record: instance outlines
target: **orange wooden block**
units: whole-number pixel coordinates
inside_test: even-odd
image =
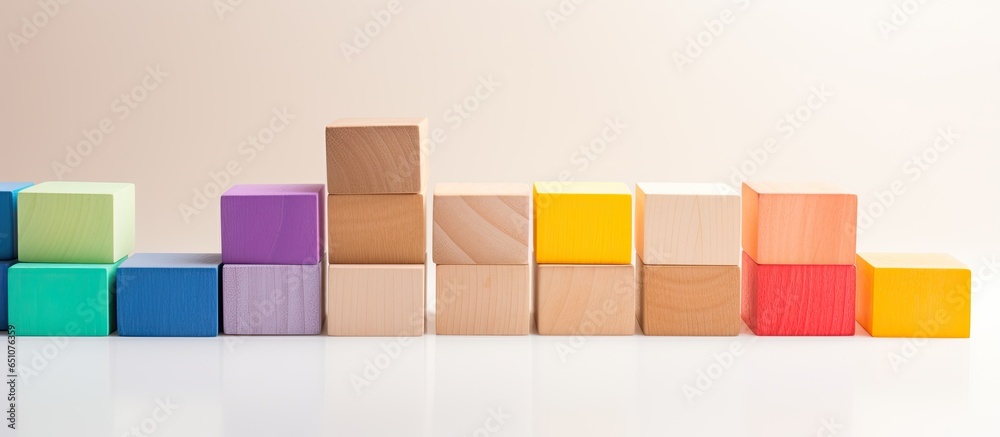
[[[426,259],[426,225],[424,194],[412,194],[358,195],[330,195],[328,200],[329,240],[329,258],[331,264],[423,264]]]
[[[335,121],[326,128],[328,189],[330,194],[365,194],[416,193],[425,192],[427,173],[427,155],[421,148],[427,143],[427,118],[391,119],[370,118],[366,119],[344,119]]]
[[[640,295],[640,324],[645,335],[678,336],[737,336],[742,326],[740,312],[740,266],[682,266],[644,265],[640,259],[637,264]]]
[[[335,336],[422,336],[425,329],[425,265],[330,265],[328,279],[327,313],[328,335]]]
[[[538,264],[536,268],[536,306],[538,333],[542,335],[631,335],[635,334],[636,316],[635,274],[633,265]]]
[[[531,192],[528,184],[437,184],[434,193],[434,205],[433,252],[434,262],[440,264],[529,264],[529,213],[531,206]]]
[[[527,335],[530,331],[530,265],[437,265],[436,286],[436,333],[440,335]]]

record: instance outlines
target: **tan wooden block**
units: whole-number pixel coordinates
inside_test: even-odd
[[[530,333],[530,265],[437,265],[436,286],[436,333],[440,335],[526,335]]]
[[[393,119],[368,118],[364,119],[344,119],[333,122],[326,129],[327,174],[329,194],[365,194],[416,193],[425,192],[427,177],[427,153],[423,152],[427,142],[428,123],[426,118],[405,118]]]
[[[537,264],[536,269],[536,311],[538,334],[543,335],[631,335],[635,333],[636,315],[635,271],[633,265],[581,265]]]
[[[331,264],[423,264],[426,259],[426,223],[424,194],[352,195],[330,195],[328,200],[329,240],[329,258]]]
[[[681,266],[645,265],[640,259],[637,263],[641,312],[640,324],[645,335],[668,336],[734,336],[739,334],[742,325],[740,313],[740,266]]]
[[[530,187],[526,184],[437,184],[434,192],[433,221],[433,257],[436,264],[516,264],[527,265],[530,259],[529,232],[531,201]]]
[[[740,228],[740,195],[732,188],[724,184],[670,183],[636,183],[636,246],[638,255],[646,265],[738,265],[741,253]]]
[[[327,316],[327,331],[329,336],[422,336],[425,329],[426,277],[424,264],[402,264],[398,265],[330,265],[328,277]]]

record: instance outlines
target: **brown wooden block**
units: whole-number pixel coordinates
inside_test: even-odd
[[[631,335],[635,334],[636,314],[635,273],[633,265],[593,265],[539,264],[536,268],[536,314],[539,335]]]
[[[327,303],[328,335],[335,336],[420,336],[424,334],[425,320],[425,266],[421,264],[403,265],[329,265]]]
[[[352,195],[329,195],[329,258],[331,264],[424,264],[426,257],[426,224],[424,194]]]
[[[526,335],[530,333],[530,265],[437,265],[436,286],[436,333],[440,335]]]
[[[418,193],[425,191],[427,172],[427,153],[423,152],[422,146],[427,144],[427,118],[413,118],[391,119],[368,118],[364,119],[344,119],[335,121],[326,128],[326,139],[328,190],[332,194],[363,194]]]
[[[433,259],[436,264],[529,264],[529,212],[531,208],[531,192],[528,184],[437,184],[434,193]]]
[[[682,266],[644,265],[640,259],[637,263],[641,311],[640,324],[645,335],[672,336],[734,336],[739,334],[741,328],[740,305],[740,266]]]

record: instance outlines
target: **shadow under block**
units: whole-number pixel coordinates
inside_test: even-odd
[[[18,262],[14,260],[5,260],[0,262],[0,328],[7,329],[8,323],[8,269]]]
[[[743,216],[742,249],[759,264],[851,265],[855,263],[857,215],[857,196],[834,185],[822,183],[755,183],[744,183],[742,187]]]
[[[323,271],[325,267],[322,262],[312,265],[223,265],[223,333],[233,335],[317,335],[321,333],[323,318]]]
[[[632,195],[625,183],[567,182],[540,182],[534,184],[534,233],[536,261],[540,264],[630,264],[632,255]]]
[[[635,272],[632,265],[569,265],[537,264],[536,269],[536,312],[539,335],[631,335],[635,334],[636,308]]]
[[[436,184],[433,201],[433,259],[436,264],[515,264],[526,265],[530,263],[529,232],[531,201],[531,192],[528,184]]]
[[[15,327],[17,336],[106,336],[115,331],[116,327],[115,277],[117,268],[125,259],[114,264],[43,264],[17,263],[8,270],[8,302],[9,324]]]
[[[377,336],[386,337],[409,336],[422,336],[425,330],[426,272],[424,264],[400,264],[396,265],[330,265],[328,277],[327,312],[327,324],[328,336]]]
[[[949,255],[937,254],[910,254],[864,253],[857,256],[857,321],[873,337],[969,338],[970,334],[971,310],[971,271],[963,264]]]
[[[744,252],[743,257],[742,292],[742,318],[755,334],[761,336],[849,336],[855,334],[855,298],[856,270],[854,265],[768,265],[758,264]]]
[[[20,191],[31,186],[31,183],[21,182],[0,182],[0,260],[8,260],[17,259],[17,196]]]
[[[344,119],[336,121],[326,127],[326,151],[328,188],[330,194],[367,194],[418,193],[425,192],[427,177],[427,153],[422,152],[427,143],[428,123],[426,118],[392,119]]]
[[[222,248],[222,261],[227,264],[278,264],[311,265],[319,263],[325,250],[324,226],[326,198],[323,185],[237,185],[225,192],[221,198]]]
[[[636,244],[638,256],[648,265],[738,265],[741,251],[740,247],[741,213],[740,195],[732,188],[724,184],[666,183],[636,183]]]
[[[95,263],[104,264],[115,263],[133,251],[135,242],[135,185],[120,183],[61,182],[46,182],[22,190],[18,195],[18,257],[23,262],[52,263]]]
[[[329,210],[329,256],[331,264],[423,264],[426,260],[426,223],[424,194],[354,195],[330,195],[328,200]]]
[[[217,254],[164,254],[141,253],[132,255],[117,268],[117,325],[119,336],[156,337],[215,337],[219,330],[219,288],[221,256]]]
[[[740,269],[738,265],[715,266],[684,266],[644,265],[640,259],[637,263],[640,301],[640,324],[644,335],[671,336],[737,336],[741,330],[740,305]]]
[[[483,265],[436,265],[436,334],[441,335],[528,335],[530,331],[530,265]]]

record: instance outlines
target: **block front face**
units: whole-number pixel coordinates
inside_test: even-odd
[[[648,265],[738,265],[740,256],[740,216],[741,210],[739,193],[724,184],[692,184],[636,183],[636,245],[639,257]]]
[[[421,146],[427,142],[427,118],[414,118],[410,119],[349,119],[339,120],[326,127],[326,141],[328,185],[330,194],[363,194],[418,193],[425,192],[426,176],[426,154],[421,152]]]
[[[223,270],[223,307],[224,329],[225,334],[248,335],[316,335],[321,332],[323,317],[323,263],[308,266],[294,265],[224,265]]]
[[[9,324],[15,326],[17,335],[26,336],[106,336],[115,330],[115,272],[119,264],[31,264],[19,263],[8,269],[9,281]]]
[[[323,232],[326,195],[322,185],[238,185],[227,191],[221,198],[222,238],[222,261],[228,264],[279,264],[312,265],[318,263],[325,250]]]
[[[434,200],[433,255],[435,264],[530,264],[529,238],[530,190],[528,184],[438,184],[435,188]]]
[[[436,272],[436,333],[440,335],[527,335],[530,331],[530,265],[438,265]]]
[[[17,262],[12,260],[10,261],[0,261],[0,325],[5,327],[8,326],[8,269]]]
[[[20,191],[31,186],[31,183],[21,182],[0,182],[0,260],[10,260],[17,259],[17,196]]]
[[[734,336],[740,333],[740,266],[659,266],[643,265],[640,261],[638,265],[639,273],[640,300],[642,307],[641,325],[645,335],[698,336]]]
[[[394,265],[329,265],[327,315],[328,334],[332,336],[422,336],[425,329],[425,265],[398,264]]]
[[[426,259],[426,220],[423,194],[401,194],[397,195],[329,195],[329,256],[331,264],[423,264]]]
[[[632,265],[546,265],[538,264],[536,270],[537,327],[539,335],[631,335],[635,334],[636,314],[636,302],[634,269]]]
[[[534,184],[534,232],[536,259],[538,263],[549,264],[630,264],[632,253],[632,204],[631,193],[624,183],[556,182]]]
[[[121,336],[171,337],[215,337],[219,330],[219,289],[221,254],[155,254],[143,253],[132,256],[117,269],[117,309],[118,331]]]

